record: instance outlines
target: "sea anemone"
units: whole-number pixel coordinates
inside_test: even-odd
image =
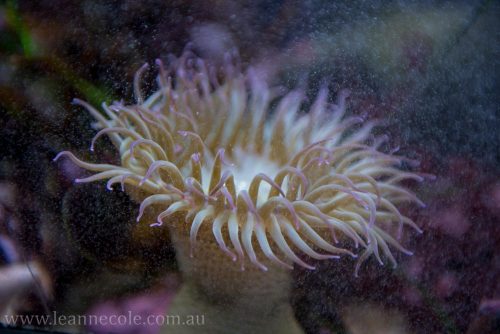
[[[396,265],[391,248],[410,254],[398,241],[404,225],[420,230],[412,220],[401,213],[397,206],[404,201],[424,204],[400,184],[406,179],[422,180],[422,175],[402,170],[401,165],[412,165],[413,161],[380,150],[386,138],[373,136],[371,132],[376,122],[366,122],[358,117],[345,117],[347,91],[339,92],[336,104],[328,103],[328,90],[322,87],[307,113],[300,109],[305,96],[299,89],[280,96],[280,90],[269,88],[253,68],[242,72],[237,61],[230,56],[221,68],[208,65],[188,52],[178,59],[172,59],[167,70],[159,59],[158,90],[145,99],[141,90],[141,77],[147,68],[147,63],[137,71],[134,80],[135,105],[116,102],[111,105],[102,104],[103,114],[84,101],[74,99],[75,104],[85,107],[96,120],[99,131],[92,140],[91,151],[99,137],[107,135],[120,153],[121,165],[86,163],[65,150],[55,157],[67,156],[78,166],[96,173],[75,182],[106,180],[109,190],[117,183],[134,199],[140,203],[138,221],[145,220],[152,226],[168,225],[186,282],[194,282],[188,292],[181,292],[174,309],[182,313],[194,313],[189,307],[207,313],[207,322],[226,317],[214,329],[245,332],[245,319],[257,314],[249,326],[251,332],[264,325],[265,331],[300,332],[288,305],[289,273],[293,263],[308,269],[316,268],[303,257],[319,260],[336,259],[343,255],[357,258],[354,272],[357,276],[361,264],[372,254],[382,265],[385,258]],[[233,310],[210,312],[215,305],[247,297],[253,301],[237,301]],[[154,212],[155,220],[145,219],[145,211]],[[282,318],[275,306],[285,304]]]

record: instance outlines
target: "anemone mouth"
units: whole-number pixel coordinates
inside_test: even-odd
[[[321,89],[309,112],[299,112],[303,97],[300,91],[293,91],[279,98],[264,83],[252,69],[242,74],[230,60],[224,66],[224,80],[220,84],[214,68],[186,53],[171,64],[171,70],[167,72],[159,59],[158,90],[146,99],[142,95],[140,86],[141,76],[146,69],[146,64],[136,73],[134,84],[136,104],[128,105],[116,102],[110,106],[102,104],[103,113],[83,101],[75,99],[75,103],[86,108],[96,120],[100,130],[92,141],[91,150],[99,137],[107,134],[120,153],[121,165],[85,163],[66,150],[55,158],[65,155],[81,167],[97,173],[76,182],[89,182],[106,179],[108,188],[117,183],[138,189],[147,194],[140,204],[139,222],[147,206],[160,205],[165,207],[152,225],[185,223],[172,218],[174,214],[182,213],[189,228],[191,247],[195,247],[201,225],[210,225],[213,241],[235,261],[239,259],[242,269],[246,259],[264,271],[268,268],[259,260],[264,257],[279,265],[291,268],[291,261],[308,269],[315,269],[296,254],[300,252],[319,260],[336,258],[342,255],[358,256],[347,249],[335,246],[341,236],[351,239],[356,249],[360,245],[364,250],[357,260],[356,275],[362,262],[373,254],[382,265],[382,253],[395,266],[396,262],[389,246],[411,255],[386,229],[391,225],[398,224],[398,235],[405,224],[421,232],[414,222],[400,213],[397,206],[408,201],[424,205],[417,197],[400,184],[405,179],[423,180],[422,175],[398,169],[401,162],[411,160],[378,150],[384,138],[370,139],[374,121],[355,127],[362,119],[344,116],[347,92],[341,92],[335,104],[329,104],[327,88]],[[277,101],[277,108],[269,108],[272,101]]]

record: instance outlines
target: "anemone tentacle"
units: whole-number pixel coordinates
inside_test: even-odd
[[[397,225],[399,238],[403,226],[408,225],[417,231],[422,232],[412,220],[401,213],[397,206],[403,202],[413,202],[425,206],[414,194],[402,186],[401,182],[410,179],[421,181],[426,175],[401,170],[399,166],[408,159],[378,150],[385,137],[372,139],[371,131],[377,122],[365,122],[358,117],[345,117],[347,91],[340,92],[336,104],[328,103],[328,90],[323,86],[308,112],[300,112],[303,95],[301,91],[292,91],[280,98],[275,109],[269,108],[276,95],[251,68],[242,75],[230,61],[224,66],[222,83],[218,80],[215,69],[187,53],[172,63],[170,73],[159,59],[158,90],[147,98],[142,95],[141,76],[147,68],[146,64],[135,74],[134,85],[135,105],[125,105],[121,102],[102,106],[103,114],[84,101],[75,99],[74,103],[83,106],[96,119],[99,130],[92,141],[91,150],[99,137],[107,135],[119,151],[121,166],[83,162],[67,151],[55,157],[67,156],[78,166],[97,173],[77,181],[86,182],[107,179],[109,188],[115,183],[145,192],[137,221],[141,220],[146,209],[152,205],[163,206],[154,225],[179,224],[179,219],[169,219],[180,212],[187,222],[192,248],[196,247],[197,236],[208,225],[214,242],[243,268],[246,260],[266,272],[267,268],[261,261],[263,257],[288,268],[292,262],[309,269],[315,268],[301,259],[298,252],[317,260],[333,259],[343,255],[358,257],[355,274],[371,254],[383,265],[382,254],[395,266],[396,261],[389,247],[409,253],[385,228],[391,224]],[[343,236],[365,249],[359,257],[342,242],[343,247],[333,245]]]

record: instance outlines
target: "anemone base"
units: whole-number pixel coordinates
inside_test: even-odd
[[[181,320],[195,319],[194,325],[164,326],[163,333],[170,333],[275,333],[299,334],[303,332],[295,318],[290,304],[291,276],[289,269],[279,267],[270,262],[262,262],[269,268],[266,273],[247,261],[245,265],[245,271],[241,271],[241,263],[236,263],[218,247],[212,237],[203,239],[203,233],[200,233],[199,238],[193,251],[193,257],[190,257],[190,245],[187,231],[172,227],[171,234],[176,249],[178,262],[183,276],[184,284],[169,310],[167,315],[179,315]]]

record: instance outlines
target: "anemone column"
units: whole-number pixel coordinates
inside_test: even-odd
[[[189,239],[189,230],[172,228],[171,232],[177,253],[177,258],[183,277],[183,286],[168,311],[168,315],[179,315],[181,319],[187,319],[191,316],[203,315],[203,323],[198,326],[167,326],[163,332],[168,333],[236,333],[303,333],[296,321],[290,303],[291,276],[289,269],[272,263],[268,261],[264,261],[268,270],[264,271],[254,266],[245,266],[244,270],[228,256],[222,255],[219,246],[208,238],[201,237],[197,242],[195,249],[191,250]],[[212,232],[208,231],[200,231],[201,236]]]

